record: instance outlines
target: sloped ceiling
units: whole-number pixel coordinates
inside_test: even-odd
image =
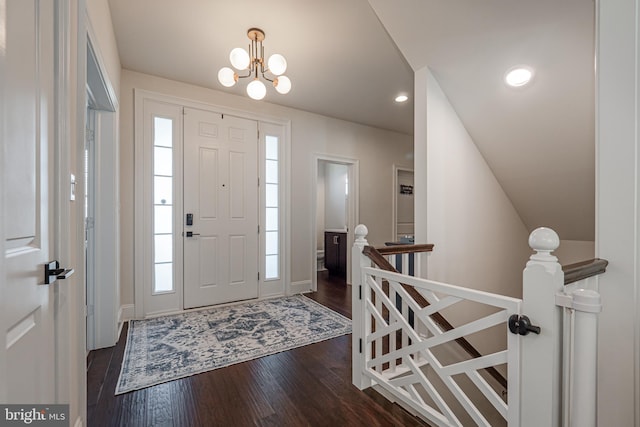
[[[526,225],[530,230],[542,225],[554,228],[564,240],[593,240],[595,211],[594,58],[594,4],[592,0],[540,0],[536,1],[490,0],[481,1],[471,0],[369,0],[381,21],[413,69],[429,67]],[[534,83],[518,90],[507,87],[502,78],[509,68],[522,64],[534,67]]]

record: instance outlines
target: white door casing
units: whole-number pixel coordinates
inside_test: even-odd
[[[6,54],[4,88],[4,132],[5,149],[3,163],[4,198],[3,209],[5,247],[4,308],[1,322],[6,350],[6,379],[0,386],[8,403],[54,403],[56,398],[55,329],[55,312],[54,289],[59,283],[44,285],[44,264],[51,260],[56,237],[55,226],[55,180],[54,156],[56,140],[55,105],[55,2],[32,0],[8,0],[6,6]]]
[[[184,214],[182,220],[186,224],[186,214],[193,214],[193,225],[183,225],[184,235],[184,309],[249,299],[258,297],[258,170],[257,121],[195,109],[184,108]],[[190,238],[187,233],[194,233]]]

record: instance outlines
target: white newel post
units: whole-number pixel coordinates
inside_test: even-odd
[[[559,247],[559,236],[551,229],[542,227],[533,231],[529,238],[529,246],[537,252],[530,257],[523,274],[523,295],[522,314],[528,316],[532,324],[541,328],[539,335],[532,333],[522,337],[521,378],[521,426],[526,427],[556,427],[561,425],[560,401],[561,395],[562,308],[556,306],[556,294],[562,291],[564,286],[564,274],[556,257],[550,253]]]
[[[371,262],[367,256],[362,253],[364,247],[368,245],[366,238],[368,231],[367,227],[360,223],[355,229],[355,241],[352,250],[352,381],[355,386],[362,390],[371,386],[371,380],[362,374],[363,367],[364,353],[360,353],[360,339],[365,342],[364,329],[364,300],[361,298],[363,277],[361,267],[371,267]]]

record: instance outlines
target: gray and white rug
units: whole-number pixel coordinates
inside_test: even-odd
[[[120,394],[238,363],[351,333],[351,320],[301,295],[297,295],[198,311],[152,319],[130,322],[123,362],[115,394]]]

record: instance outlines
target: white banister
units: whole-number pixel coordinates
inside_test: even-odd
[[[396,254],[388,255],[389,250],[366,248],[368,229],[363,224],[355,228],[356,241],[352,249],[353,357],[353,384],[362,390],[376,384],[387,396],[437,426],[496,425],[493,421],[521,427],[596,427],[597,331],[598,314],[602,310],[600,295],[592,286],[593,275],[603,273],[608,261],[586,262],[567,268],[569,286],[565,286],[565,273],[552,252],[559,247],[560,239],[552,229],[543,227],[534,230],[529,237],[529,245],[534,250],[523,272],[523,296],[522,300],[409,275],[409,255],[402,253],[402,273],[395,272],[379,257],[385,253],[392,265],[400,257]],[[506,333],[506,347],[486,347],[481,354],[467,338],[506,323],[491,333]],[[478,388],[467,390],[457,381],[465,377]],[[495,411],[484,412],[483,402],[489,402]],[[445,309],[451,316],[449,321],[442,315]],[[503,372],[506,365],[506,380]]]
[[[360,351],[362,347],[361,339],[365,336],[364,331],[364,315],[362,295],[363,272],[362,268],[371,267],[371,262],[368,257],[362,253],[364,247],[368,245],[366,238],[368,231],[367,226],[360,224],[354,230],[355,240],[352,250],[352,357],[352,383],[361,390],[371,386],[371,379],[363,375],[363,364],[364,356]]]
[[[532,232],[529,239],[529,246],[537,252],[531,256],[523,273],[523,298],[522,313],[530,318],[532,323],[541,328],[540,335],[529,334],[522,341],[521,425],[535,427],[542,426],[555,427],[560,425],[561,414],[560,407],[561,397],[562,309],[556,305],[556,294],[562,291],[564,286],[564,273],[556,257],[550,253],[559,247],[560,240],[557,234],[549,228],[541,227]]]

